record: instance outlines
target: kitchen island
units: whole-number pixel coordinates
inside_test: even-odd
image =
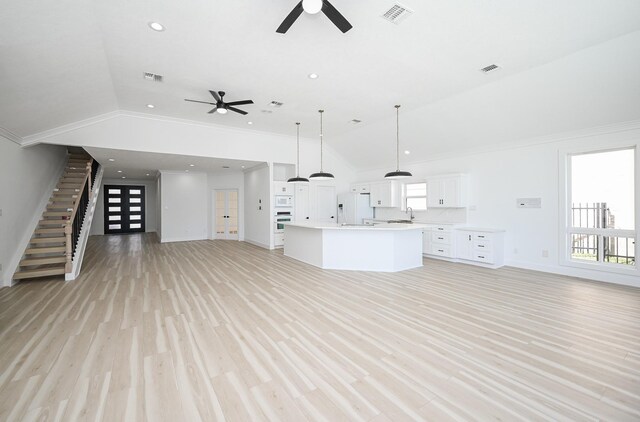
[[[396,272],[422,266],[422,226],[414,224],[351,225],[341,226],[331,223],[302,222],[304,223],[285,223],[284,255],[324,269]]]

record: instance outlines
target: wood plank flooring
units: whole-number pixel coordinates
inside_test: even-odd
[[[640,420],[640,289],[507,268],[492,270],[431,260],[422,268],[393,274],[322,270],[242,242],[216,241],[158,244],[154,234],[91,237],[81,278],[68,284],[58,279],[24,282],[12,288],[0,288],[0,420],[180,421],[247,420],[312,421],[495,420]]]

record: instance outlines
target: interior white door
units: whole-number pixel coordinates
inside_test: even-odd
[[[238,190],[216,190],[214,196],[214,238],[228,240],[238,240],[239,223],[238,212]]]
[[[317,220],[325,222],[336,222],[337,202],[336,191],[335,186],[316,186],[316,198]]]

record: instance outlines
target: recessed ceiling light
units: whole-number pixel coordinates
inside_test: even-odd
[[[314,73],[310,73],[308,76],[308,78],[312,79],[316,79],[320,76],[318,74]]]
[[[122,179],[126,179],[126,177],[124,176],[122,176]]]
[[[192,164],[189,164],[190,167],[194,167],[196,165]]]
[[[165,27],[161,24],[157,22],[149,22],[148,25],[152,30],[156,31],[161,32],[165,30]]]
[[[152,109],[156,107],[152,104],[147,104],[146,107]]]
[[[150,176],[149,172],[148,174],[147,172],[146,176]]]
[[[109,158],[108,161],[113,162],[116,160],[113,158]]]
[[[119,170],[116,172],[121,173],[122,173],[122,170]]]
[[[410,151],[409,150],[405,150],[404,153],[405,155],[409,155],[410,153]]]
[[[246,167],[243,165],[240,167],[244,169]]]
[[[248,125],[252,125],[254,123],[252,121],[248,121],[247,123]]]

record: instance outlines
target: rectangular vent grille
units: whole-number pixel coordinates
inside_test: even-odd
[[[480,70],[485,73],[486,73],[499,69],[499,66],[495,64],[491,64],[491,65],[485,67],[481,69]]]
[[[357,124],[362,122],[361,120],[357,119],[353,119],[349,122],[352,124]]]
[[[398,24],[409,16],[413,13],[413,11],[402,5],[396,2],[393,6],[381,15],[384,19],[395,24]]]
[[[284,104],[281,102],[275,101],[271,101],[269,104],[269,106],[274,107],[280,107]]]
[[[148,72],[144,72],[143,75],[146,80],[148,80],[156,82],[162,82],[163,80],[163,76],[161,75]]]

